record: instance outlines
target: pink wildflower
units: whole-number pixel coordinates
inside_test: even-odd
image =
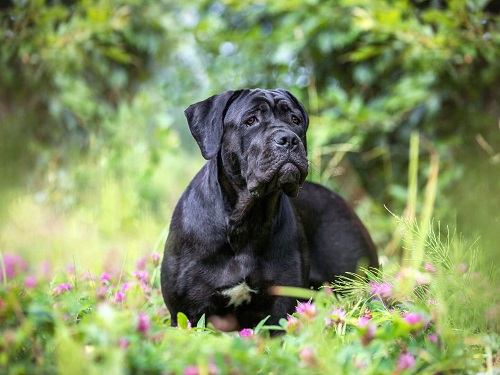
[[[103,300],[106,296],[108,292],[108,287],[106,286],[101,286],[97,289],[96,294],[97,298],[101,300]]]
[[[345,321],[346,315],[346,311],[341,308],[335,308],[330,314],[330,318],[332,321],[332,322],[337,324],[342,323]]]
[[[53,289],[53,294],[56,295],[60,295],[72,289],[72,286],[68,283],[63,283],[61,284],[60,284]]]
[[[129,342],[127,338],[121,337],[118,341],[118,346],[122,349],[127,349],[130,343]]]
[[[211,362],[208,366],[208,374],[211,375],[217,375],[221,373],[215,364],[216,363]]]
[[[115,303],[121,303],[125,301],[126,296],[126,292],[129,288],[129,284],[126,282],[124,283],[123,283],[120,289],[116,292],[114,300]]]
[[[100,277],[100,281],[104,284],[107,285],[111,282],[112,278],[111,274],[107,272],[103,272]]]
[[[24,284],[26,288],[31,289],[35,288],[37,284],[37,280],[35,276],[31,275],[29,275],[25,277]]]
[[[318,363],[317,362],[316,356],[313,349],[309,347],[306,347],[300,350],[299,356],[301,360],[302,363],[307,366],[314,366]]]
[[[354,367],[360,370],[361,370],[367,367],[367,365],[366,361],[360,358],[355,358],[354,363]]]
[[[309,301],[310,302],[299,302],[296,307],[296,312],[302,316],[307,317],[305,318],[311,319],[315,317],[316,313],[316,308],[314,304]]]
[[[436,272],[436,268],[432,263],[426,262],[424,265],[424,269],[425,271],[430,273],[434,273]]]
[[[391,298],[392,294],[392,285],[386,282],[370,282],[370,291],[372,295],[377,296],[383,299],[387,299]]]
[[[434,333],[432,333],[428,335],[428,337],[429,341],[435,344],[438,342],[438,335]]]
[[[404,314],[404,320],[410,327],[412,331],[414,331],[418,330],[423,327],[426,322],[423,316],[417,313],[413,312],[408,312]]]
[[[413,312],[406,312],[404,316],[404,320],[410,325],[416,325],[422,323],[423,319],[421,315],[417,313]]]
[[[154,252],[152,253],[151,253],[150,257],[152,261],[154,266],[157,267],[160,263],[161,259],[161,255],[159,253],[155,252]]]
[[[457,271],[461,274],[465,274],[468,271],[469,267],[467,263],[464,262],[459,264],[456,267]]]
[[[143,270],[139,270],[134,272],[134,276],[142,283],[147,284],[149,281],[149,275],[147,271]]]
[[[254,334],[253,330],[248,328],[244,328],[239,332],[239,336],[243,338],[249,338],[253,336]]]
[[[199,371],[197,366],[189,366],[184,369],[184,375],[199,375]]]
[[[362,334],[361,340],[363,345],[365,346],[367,345],[374,339],[376,331],[376,327],[372,322],[370,318],[364,317],[360,317],[362,318],[359,318],[357,326]]]
[[[66,272],[69,274],[74,275],[76,271],[75,266],[74,264],[67,264],[66,267]]]
[[[52,274],[52,266],[50,262],[48,261],[43,261],[38,268],[44,279],[50,279]]]
[[[150,319],[148,315],[142,312],[140,312],[138,316],[138,318],[137,329],[140,333],[145,334],[149,331],[150,327]]]
[[[137,261],[136,266],[136,270],[142,271],[145,270],[147,263],[147,257],[143,256]]]
[[[28,265],[24,259],[20,255],[7,253],[3,255],[3,265],[5,268],[5,274],[7,279],[11,279],[20,274],[27,271]],[[0,264],[0,280],[3,280],[4,275]]]
[[[291,333],[297,330],[299,326],[300,322],[297,318],[291,315],[288,315],[287,320],[286,328],[287,332]]]
[[[125,292],[130,289],[130,284],[128,282],[124,282],[121,287],[120,290],[123,292]]]
[[[125,292],[124,292],[120,290],[116,292],[114,300],[115,303],[121,303],[125,301],[126,296]]]
[[[398,359],[397,368],[400,371],[402,371],[410,368],[414,366],[416,361],[415,362],[415,358],[411,353],[405,352],[401,353]]]

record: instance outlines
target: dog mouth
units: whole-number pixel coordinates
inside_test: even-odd
[[[307,159],[298,157],[299,161],[289,157],[284,160],[273,168],[270,168],[261,178],[251,181],[247,186],[250,193],[253,197],[258,198],[273,192],[281,190],[287,195],[291,197],[297,197],[301,187],[304,182],[308,172],[308,166]]]
[[[277,182],[278,187],[283,190],[283,192],[289,196],[294,197],[298,195],[301,185],[301,174],[297,166],[290,162],[287,162],[280,168],[277,174],[278,179]]]

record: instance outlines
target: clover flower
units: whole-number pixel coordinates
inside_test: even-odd
[[[404,314],[403,318],[406,323],[410,326],[410,329],[414,331],[418,330],[423,327],[426,322],[425,321],[424,317],[418,313],[412,312],[408,312]]]
[[[44,279],[50,279],[52,275],[52,266],[50,262],[46,260],[40,264],[38,268],[39,270],[39,274],[41,274]]]
[[[28,265],[26,261],[19,255],[6,253],[4,254],[2,259],[5,272],[6,279],[11,279],[20,274],[27,271]],[[0,280],[3,280],[4,276],[0,266]]]
[[[142,312],[140,312],[138,316],[137,325],[137,331],[143,334],[145,334],[149,331],[150,327],[150,319],[148,315]]]
[[[150,254],[151,261],[156,268],[160,263],[161,259],[161,255],[158,253],[156,252],[154,252]]]
[[[112,278],[111,274],[107,272],[103,272],[100,276],[100,280],[103,284],[107,285],[111,282]]]
[[[120,303],[124,302],[124,301],[126,297],[125,292],[121,291],[117,291],[115,295],[114,302],[116,303]]]
[[[382,299],[388,299],[392,297],[393,288],[391,284],[386,282],[370,282],[369,287],[370,285],[370,291],[372,295],[377,296]]]
[[[459,264],[456,267],[457,272],[461,274],[465,274],[469,269],[469,267],[467,263],[463,262]]]
[[[295,332],[298,328],[300,324],[300,320],[295,317],[291,315],[288,315],[287,318],[286,328],[287,332],[291,333]]]
[[[124,337],[121,337],[118,341],[118,346],[122,349],[127,349],[130,343],[129,344],[129,340]]]
[[[358,328],[362,335],[361,337],[361,341],[364,346],[368,345],[374,338],[375,336],[376,331],[376,327],[373,323],[370,318],[364,316],[360,318],[359,319],[357,325]]]
[[[129,288],[129,284],[125,282],[117,292],[116,292],[114,300],[115,303],[119,303],[124,302],[124,301],[126,297],[126,292]]]
[[[184,369],[184,375],[199,375],[199,371],[197,366],[189,366]]]
[[[423,267],[425,271],[430,273],[434,273],[436,272],[436,268],[432,263],[428,262],[426,262]]]
[[[56,295],[60,295],[71,290],[72,288],[71,284],[67,283],[64,283],[60,284],[53,289],[53,294]]]
[[[37,281],[36,277],[32,275],[29,275],[25,277],[24,284],[26,288],[31,289],[35,288],[37,285]]]
[[[401,353],[398,359],[397,366],[397,370],[402,371],[410,368],[414,366],[416,361],[415,362],[415,358],[411,353],[405,352]]]
[[[239,332],[239,336],[243,338],[249,338],[253,336],[254,335],[254,331],[253,330],[248,328],[244,328]]]
[[[315,366],[317,363],[317,361],[315,353],[313,349],[309,347],[304,347],[299,353],[299,357],[303,365],[308,366]]]
[[[65,268],[67,273],[71,275],[75,275],[76,273],[76,269],[74,264],[67,264]]]
[[[354,361],[354,367],[359,370],[365,369],[367,366],[367,365],[366,361],[361,358],[355,358]]]
[[[314,304],[309,301],[307,302],[299,302],[296,307],[296,312],[300,315],[310,319],[314,318],[316,314],[316,308]]]
[[[432,333],[427,336],[429,341],[435,344],[438,343],[438,335],[436,333]]]
[[[415,325],[419,324],[423,322],[423,319],[421,315],[417,313],[413,312],[408,312],[404,314],[404,320],[410,325]]]
[[[136,264],[136,270],[143,271],[141,270],[145,270],[147,264],[147,260],[148,260],[146,256],[140,257]]]
[[[345,322],[346,314],[345,310],[341,308],[335,308],[330,314],[330,318],[332,321],[332,322],[337,324]]]
[[[134,275],[138,281],[139,280],[141,284],[147,284],[149,281],[149,274],[147,271],[143,270],[138,270],[134,272]]]

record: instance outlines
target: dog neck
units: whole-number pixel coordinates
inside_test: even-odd
[[[238,251],[245,247],[251,242],[260,241],[264,242],[269,238],[275,227],[279,224],[284,195],[281,190],[270,193],[262,197],[256,197],[251,195],[242,179],[240,175],[233,176],[227,173],[222,165],[222,159],[219,157],[216,163],[218,182],[226,213],[226,218],[227,238],[233,250]]]

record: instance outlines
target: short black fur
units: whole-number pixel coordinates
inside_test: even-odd
[[[318,287],[347,272],[354,272],[361,258],[366,258],[370,267],[378,267],[376,248],[363,224],[342,198],[320,185],[305,182],[308,168],[306,141],[308,118],[305,109],[292,94],[284,90],[245,89],[236,91],[229,91],[192,105],[185,111],[190,129],[200,147],[202,154],[208,161],[191,182],[183,194],[174,211],[161,268],[161,284],[163,296],[172,317],[172,325],[177,325],[177,312],[184,312],[193,324],[202,316],[235,314],[240,328],[252,327],[267,315],[271,316],[269,323],[275,324],[293,310],[296,301],[292,298],[271,296],[268,292],[271,286],[282,285],[304,287]],[[236,307],[223,292],[243,283],[251,289],[250,298]]]

